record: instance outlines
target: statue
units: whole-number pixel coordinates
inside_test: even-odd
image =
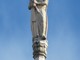
[[[45,40],[47,38],[47,34],[48,24],[47,14],[46,11],[47,13],[48,0],[30,0],[29,6],[29,10],[31,10],[31,27],[33,39],[38,38],[38,37],[43,40]]]
[[[47,12],[48,0],[30,0],[29,7],[28,8],[29,8],[29,10],[31,10],[31,30],[32,30],[32,37],[33,37],[33,49],[34,51],[33,51],[33,57],[35,60],[45,60],[46,57],[46,54],[47,54],[47,47],[48,47],[48,42],[47,42],[48,19],[47,19],[47,13],[46,13]],[[38,58],[41,57],[42,59]],[[41,57],[42,56],[42,57]],[[42,58],[43,57],[43,58]]]

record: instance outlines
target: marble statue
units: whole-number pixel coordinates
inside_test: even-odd
[[[48,0],[30,0],[29,6],[29,10],[31,10],[31,26],[32,34],[33,38],[38,38],[39,37],[43,40],[45,40],[47,37],[48,23],[47,15],[46,11],[47,13]]]
[[[29,10],[31,10],[31,26],[33,41],[33,58],[36,60],[45,60],[47,52],[48,42],[47,41],[47,37],[48,23],[48,18],[47,20],[48,16],[47,18],[47,12],[48,0],[30,0],[29,4],[29,8],[28,6]]]

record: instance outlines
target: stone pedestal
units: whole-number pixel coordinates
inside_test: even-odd
[[[47,40],[41,40],[37,38],[33,40],[33,56],[34,60],[45,60],[46,58],[47,50],[48,44]]]
[[[40,56],[35,58],[34,60],[45,60],[45,57],[40,55]]]

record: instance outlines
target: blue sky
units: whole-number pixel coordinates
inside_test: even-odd
[[[48,41],[49,45],[48,49],[47,60],[80,60],[80,0],[49,0],[48,13],[49,30],[48,31]],[[0,0],[0,60],[33,60],[32,55],[32,39],[30,23],[30,11],[27,9],[28,7],[29,0]]]

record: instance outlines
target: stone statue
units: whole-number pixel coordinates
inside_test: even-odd
[[[48,23],[47,19],[48,21],[47,16],[46,11],[47,13],[48,0],[30,0],[29,6],[29,10],[31,10],[31,25],[32,35],[34,39],[39,37],[40,39],[45,40],[47,36]]]
[[[36,60],[45,60],[47,52],[48,43],[47,42],[47,35],[48,25],[47,12],[48,0],[30,0],[29,7],[28,7],[30,11],[31,9],[31,27],[33,39],[33,51],[34,49],[33,54],[33,58]],[[40,57],[41,57],[41,58],[40,59]],[[42,57],[43,57],[43,58],[42,59]]]

